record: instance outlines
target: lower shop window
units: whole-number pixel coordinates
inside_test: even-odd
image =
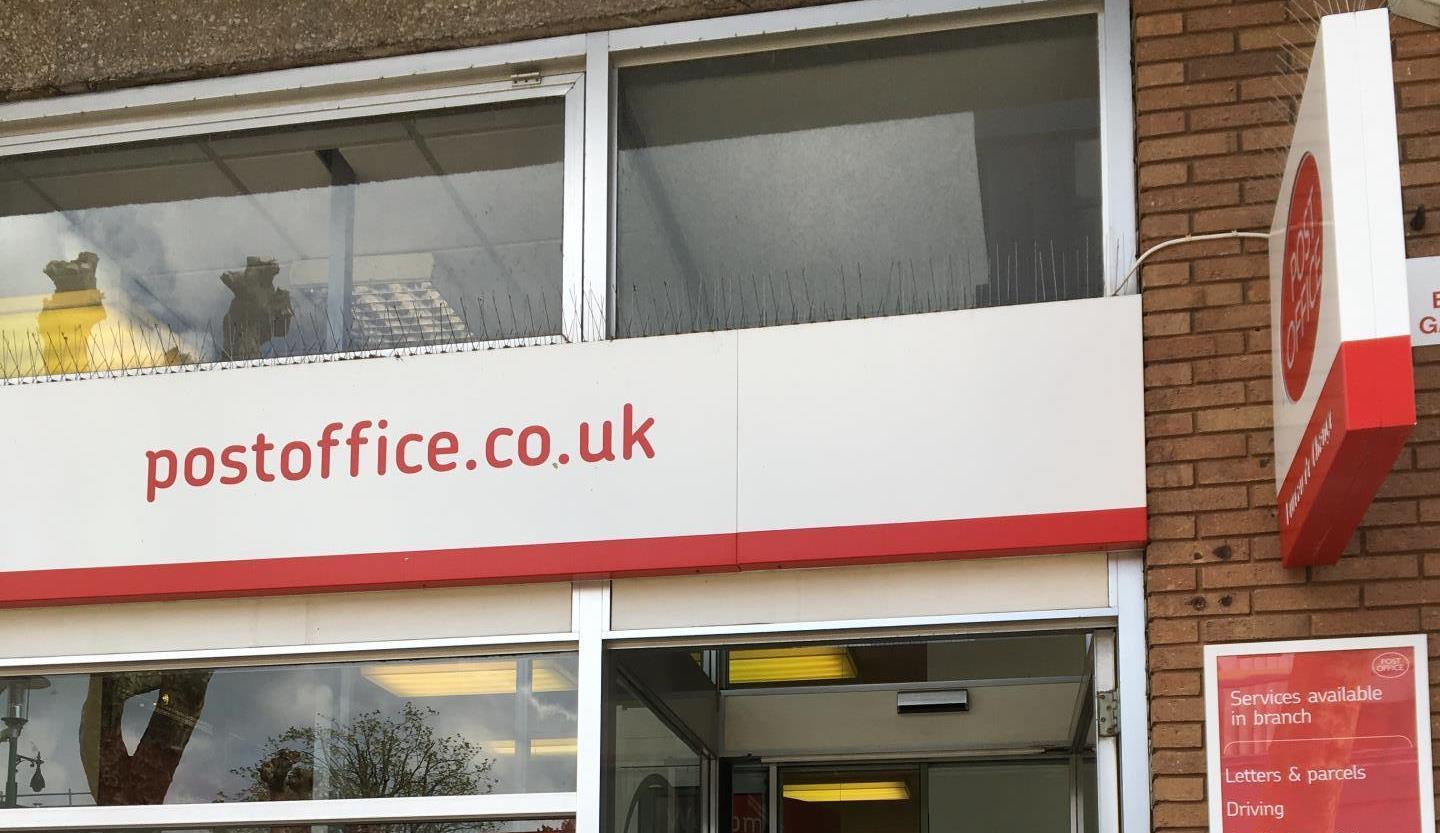
[[[570,653],[541,654],[276,666],[129,670],[0,678],[6,710],[0,753],[10,753],[3,807],[14,808],[181,804],[573,792],[575,788],[577,659]]]

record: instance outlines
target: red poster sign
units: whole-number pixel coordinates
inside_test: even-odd
[[[1428,692],[1424,636],[1215,646],[1207,647],[1206,676],[1210,819],[1212,833],[1419,833],[1433,830]]]

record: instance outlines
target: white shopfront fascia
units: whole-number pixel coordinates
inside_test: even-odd
[[[180,373],[70,385],[22,384],[0,390],[7,400],[52,408],[51,415],[64,413],[67,398],[139,396],[142,389],[176,402],[194,394],[200,384],[253,384],[274,394],[288,384],[311,377],[350,381],[352,401],[343,420],[379,417],[356,409],[369,387],[383,391],[410,378],[418,383],[428,373],[498,361],[522,377],[528,365],[547,363],[546,354],[574,354],[555,364],[584,363],[591,357],[631,351],[642,361],[666,362],[655,355],[663,344],[690,358],[714,362],[715,373],[695,391],[670,391],[662,406],[677,409],[667,419],[679,425],[692,416],[695,433],[678,435],[675,477],[696,464],[717,465],[735,487],[712,502],[682,501],[675,507],[689,514],[665,528],[600,528],[615,523],[614,514],[596,513],[594,530],[573,531],[559,541],[629,539],[637,536],[740,535],[789,528],[825,529],[855,525],[888,525],[1020,515],[1137,509],[1143,525],[1143,482],[1138,298],[1128,297],[891,319],[596,344],[538,346],[533,350],[486,354],[458,348],[393,351],[392,356],[417,356],[416,361],[316,363],[310,360],[264,362],[268,365],[297,365],[234,370],[223,373]],[[1145,831],[1149,826],[1148,722],[1145,705],[1144,603],[1141,558],[1135,551],[1085,556],[1072,588],[1052,587],[1043,604],[1028,604],[1025,594],[1058,555],[945,564],[946,579],[993,590],[945,604],[938,602],[911,616],[895,600],[936,577],[913,566],[872,568],[862,577],[845,578],[829,570],[804,571],[835,586],[884,588],[878,608],[855,603],[847,616],[828,609],[796,610],[774,622],[712,620],[702,625],[661,624],[630,628],[614,625],[615,606],[646,592],[665,594],[668,582],[694,582],[694,578],[594,580],[585,577],[604,570],[561,568],[527,577],[563,580],[532,587],[556,589],[570,598],[569,616],[535,632],[520,634],[491,629],[488,622],[461,619],[439,634],[429,633],[418,615],[392,637],[374,635],[391,608],[422,609],[425,589],[331,595],[90,605],[63,611],[52,607],[0,610],[0,627],[35,632],[24,647],[0,650],[0,671],[7,674],[91,670],[150,664],[236,665],[364,657],[428,656],[458,651],[578,650],[579,654],[578,786],[575,794],[328,802],[286,802],[283,806],[227,805],[87,808],[7,811],[3,823],[10,829],[92,829],[110,827],[351,822],[407,818],[496,819],[574,814],[581,832],[600,830],[601,746],[601,649],[643,643],[725,638],[744,640],[806,640],[858,634],[883,635],[987,632],[1038,629],[1098,629],[1107,636],[1097,643],[1097,654],[1114,658],[1115,685],[1124,703],[1119,738],[1102,739],[1098,745],[1100,759],[1101,831]],[[615,68],[627,64],[958,26],[970,26],[1067,14],[1098,14],[1100,46],[1102,165],[1106,273],[1113,283],[1134,252],[1133,115],[1131,101],[1129,9],[1125,0],[1080,5],[1012,4],[982,0],[865,0],[804,9],[737,16],[414,56],[222,78],[0,106],[0,156],[191,134],[543,96],[561,96],[566,103],[564,266],[564,328],[573,341],[604,342],[610,331],[609,308],[613,250],[612,142]],[[1053,434],[1041,437],[1025,452],[1028,482],[1014,482],[1007,495],[980,488],[957,494],[991,507],[959,517],[941,505],[917,518],[889,505],[874,482],[868,508],[815,500],[797,518],[775,518],[777,496],[796,488],[752,461],[789,453],[811,427],[785,424],[783,417],[758,436],[776,443],[767,449],[759,438],[748,460],[743,454],[739,413],[750,404],[765,407],[764,391],[794,381],[761,366],[751,372],[757,394],[744,394],[744,352],[751,343],[800,359],[837,346],[842,349],[873,339],[879,344],[894,335],[925,342],[914,346],[933,355],[959,347],[1029,344],[1037,350],[1074,349],[1092,342],[1109,363],[1077,369],[1076,355],[1063,355],[1035,371],[1055,392],[1031,391],[1012,397],[1004,391],[1023,380],[1024,362],[997,366],[1007,377],[977,382],[984,394],[1005,396],[1009,405],[1031,409],[1008,414],[1015,430],[1043,430],[1046,417],[1099,432],[1101,436]],[[184,496],[180,487],[147,500],[144,468],[138,481],[120,470],[119,455],[129,457],[159,448],[183,449],[232,440],[223,429],[156,417],[174,433],[168,446],[147,435],[102,444],[100,436],[77,460],[96,453],[109,464],[95,474],[117,473],[118,482],[102,484],[106,490],[127,490],[124,511],[160,506],[174,497],[173,509],[194,512],[203,489]],[[70,569],[144,567],[119,546],[120,561],[90,562],[96,542],[127,540],[123,522],[107,531],[59,530],[66,542],[56,549]],[[377,551],[354,543],[380,530],[366,528],[362,518],[350,542],[339,527],[316,552],[261,550],[259,540],[237,550],[262,559],[309,555],[365,554]],[[346,638],[343,624],[320,636],[300,624],[325,609],[331,617],[376,618],[365,637]],[[198,625],[183,649],[169,648],[154,626],[172,610],[191,616]],[[286,428],[259,426],[253,413],[245,431],[266,430],[294,440],[326,424],[312,425],[314,414],[288,417]],[[522,425],[553,419],[573,420],[591,415],[567,412],[565,397],[551,401],[561,412],[542,413],[538,399],[515,415]],[[931,362],[894,382],[943,387],[945,374],[961,365]],[[152,567],[195,561],[180,537],[148,552],[165,554]],[[10,602],[43,605],[59,600],[82,601],[80,596],[40,589],[32,581],[28,599],[12,598]],[[1079,549],[1077,542],[1037,543],[1020,540],[1000,549],[1002,553]],[[740,567],[739,548],[724,565],[641,564],[636,572]],[[836,430],[872,431],[878,420],[857,405]],[[197,592],[119,593],[128,598],[167,598],[232,593],[244,588],[218,587]],[[258,618],[297,622],[293,631],[255,632],[238,625]],[[35,411],[7,414],[7,431],[45,426]],[[948,407],[984,409],[994,404],[981,397],[968,403],[960,393],[946,390]],[[439,539],[394,544],[408,552],[453,546],[442,534]],[[447,579],[402,577],[370,583],[377,587],[406,587]],[[968,449],[991,471],[1006,461],[986,458],[985,443],[972,440]],[[6,549],[24,541],[36,544],[44,537],[32,530],[13,532]],[[249,511],[262,511],[278,490],[256,491]],[[406,501],[444,500],[443,490],[421,488]],[[661,498],[680,481],[659,478],[646,487]],[[625,404],[615,391],[604,389],[616,381],[607,378],[598,393],[617,409]],[[787,544],[786,557],[756,557],[755,567],[792,562]],[[659,381],[671,386],[688,378],[673,367]],[[458,599],[493,592],[496,588],[454,589]],[[533,67],[540,70],[540,81],[510,81],[511,74],[528,74]],[[145,624],[122,642],[118,623]],[[732,443],[717,457],[709,436]],[[900,553],[853,552],[859,561]],[[487,547],[528,543],[497,536]],[[26,562],[22,569],[54,568],[54,562]],[[477,403],[450,397],[450,406],[459,410]],[[1060,479],[1047,482],[1047,463],[1055,463]],[[602,379],[613,361],[595,359]],[[994,342],[973,341],[989,326]],[[745,494],[747,464],[756,490]],[[958,484],[942,477],[934,485],[952,490]],[[922,466],[918,455],[900,461],[904,466]],[[303,92],[322,86],[334,91],[321,96]],[[933,543],[912,546],[914,551],[936,552]],[[146,639],[152,641],[137,650],[123,645]],[[640,460],[616,461],[616,471]],[[1105,456],[1119,448],[1123,462]],[[1114,540],[1139,544],[1133,534]],[[1087,482],[1093,486],[1080,495],[1075,489]],[[107,594],[92,591],[90,601],[98,601]],[[816,461],[790,460],[787,465],[811,464]],[[859,341],[831,341],[853,334]],[[1041,410],[1056,403],[1064,412]],[[624,419],[596,411],[595,417]],[[198,560],[212,564],[214,552]],[[1117,392],[1119,403],[1101,390]],[[536,477],[541,468],[520,475]],[[656,441],[667,435],[657,428]],[[1126,521],[1133,530],[1135,514]]]

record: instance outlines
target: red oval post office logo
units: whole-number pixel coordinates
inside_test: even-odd
[[[1323,204],[1318,166],[1312,154],[1306,153],[1299,163],[1291,191],[1284,252],[1281,298],[1281,369],[1286,393],[1291,401],[1297,401],[1304,392],[1314,356],[1320,307],[1324,259]]]
[[[1395,678],[1405,675],[1410,669],[1410,659],[1400,652],[1387,652],[1376,656],[1372,662],[1372,672],[1378,676],[1385,678]]]

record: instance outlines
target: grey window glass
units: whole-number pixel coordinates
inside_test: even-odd
[[[705,809],[703,777],[706,759],[672,728],[646,699],[627,682],[616,679],[607,688],[607,769],[608,795],[603,822],[606,833],[699,833],[703,828]]]
[[[616,320],[620,337],[841,319],[1091,297],[1103,293],[1101,222],[1097,32],[1092,15],[626,68],[619,73]]]
[[[1017,764],[991,763],[934,766],[929,769],[928,800],[928,830],[934,833],[1068,833],[1072,832],[1071,767],[1065,762]]]
[[[13,377],[431,345],[556,334],[561,330],[561,231],[563,192],[563,103],[546,99],[480,108],[436,111],[0,159],[0,376]]]
[[[0,679],[6,718],[0,761],[14,749],[2,803],[5,807],[174,804],[573,791],[575,787],[576,710],[575,655],[558,654],[262,667],[125,671]]]

